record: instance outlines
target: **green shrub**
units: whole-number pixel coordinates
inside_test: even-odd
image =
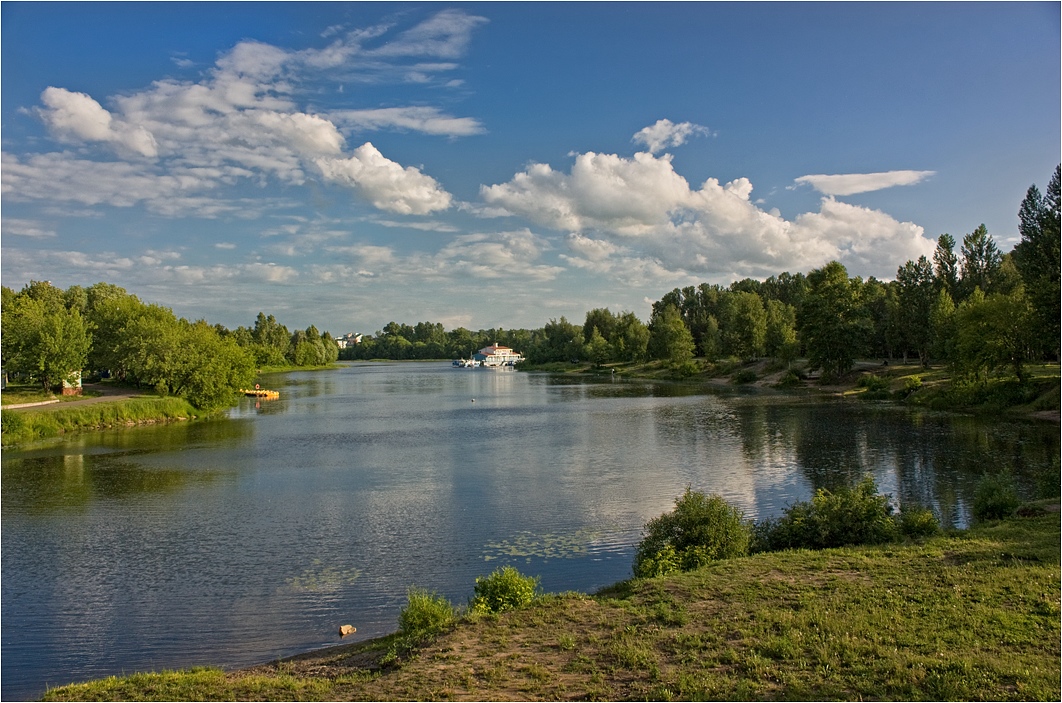
[[[870,392],[888,391],[890,383],[888,379],[872,374],[861,377],[857,383],[858,387],[864,388]]]
[[[979,521],[1003,519],[1012,515],[1020,505],[1020,501],[1013,478],[1008,472],[991,475],[985,475],[977,485],[975,489],[973,505],[973,512],[975,519]]]
[[[433,635],[455,622],[457,616],[454,606],[445,598],[427,590],[411,587],[407,592],[407,598],[408,602],[399,615],[399,629],[402,636],[421,637]]]
[[[902,507],[898,517],[900,532],[904,535],[912,538],[932,536],[940,532],[940,525],[933,511],[922,506],[915,505]]]
[[[797,503],[789,507],[779,519],[762,521],[754,529],[756,551],[768,551],[796,548],[818,549],[851,545],[884,543],[897,538],[899,528],[894,519],[889,495],[878,495],[875,480],[869,474],[853,488],[843,488],[834,492],[820,488],[810,501]]]
[[[751,369],[744,369],[739,371],[731,377],[732,382],[736,384],[747,384],[756,381],[758,377],[755,371]]]
[[[525,606],[531,603],[536,596],[540,579],[536,577],[524,576],[515,567],[505,566],[497,569],[486,577],[477,577],[474,589],[475,596],[470,600],[469,609],[473,614],[498,613]]]
[[[781,377],[775,387],[783,388],[798,385],[803,382],[799,374],[792,370],[789,370]]]
[[[633,568],[635,577],[653,577],[676,571],[693,570],[715,560],[747,555],[752,531],[740,512],[717,495],[710,496],[694,491],[688,486],[683,496],[675,500],[675,509],[649,521],[645,526],[643,538],[637,548]]]

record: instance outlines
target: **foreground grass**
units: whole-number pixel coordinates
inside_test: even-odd
[[[463,621],[411,655],[385,666],[393,637],[344,646],[234,673],[211,669],[136,675],[50,689],[46,700],[497,700],[652,699],[723,700],[812,699],[977,700],[1060,700],[1059,515],[1055,512],[983,526],[916,544],[773,553],[719,562],[698,571],[661,578],[624,582],[593,596],[570,594],[545,596],[526,608],[496,616]]]
[[[45,411],[35,411],[31,409],[7,410],[2,411],[2,445],[8,446],[61,435],[72,432],[192,418],[202,414],[181,397],[147,397],[143,398],[132,398],[65,408],[61,407]]]

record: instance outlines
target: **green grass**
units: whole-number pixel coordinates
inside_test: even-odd
[[[1060,514],[1049,512],[1030,518],[1014,518],[916,542],[812,551],[786,551],[720,561],[692,572],[622,582],[594,596],[572,593],[543,596],[525,607],[492,617],[464,620],[393,665],[380,669],[379,659],[389,646],[387,638],[240,672],[196,669],[185,673],[142,674],[50,689],[46,700],[386,700],[472,699],[753,700],[786,699],[849,700],[1058,700],[1060,695]]]
[[[82,395],[70,396],[57,395],[51,391],[42,389],[39,385],[31,385],[9,384],[0,395],[0,405],[5,406],[27,403],[33,403],[51,401],[67,402],[79,400],[88,397],[95,397],[101,394],[88,390],[84,390]]]
[[[150,397],[146,398],[133,398],[37,412],[32,409],[6,410],[2,411],[2,445],[7,446],[34,441],[73,432],[173,420],[189,419],[202,414],[184,399],[173,397]]]

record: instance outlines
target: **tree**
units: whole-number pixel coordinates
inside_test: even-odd
[[[986,295],[996,291],[996,285],[999,281],[1002,262],[1002,255],[983,223],[977,229],[964,237],[961,249],[962,254],[961,273],[961,287],[964,293],[964,298],[972,294],[974,289],[980,288]]]
[[[937,297],[930,315],[930,323],[933,333],[931,352],[938,359],[950,360],[954,358],[955,340],[955,306],[951,296],[947,291],[942,289],[938,292]]]
[[[23,373],[35,379],[46,389],[58,387],[65,381],[73,381],[79,377],[85,365],[91,345],[90,324],[82,317],[79,307],[67,308],[64,293],[46,282],[32,282],[17,294],[5,295],[0,324],[2,328],[2,350],[5,367],[9,370]]]
[[[926,257],[922,256],[915,262],[909,261],[897,270],[896,281],[901,323],[904,337],[916,350],[922,367],[928,367],[930,351],[934,339],[931,316],[937,298],[933,269]]]
[[[809,289],[798,312],[798,323],[811,366],[822,370],[825,380],[850,371],[857,355],[862,351],[869,326],[866,309],[861,305],[860,282],[856,280],[849,280],[845,267],[837,261],[833,261],[822,268],[810,272],[807,277]]]
[[[686,326],[678,309],[673,305],[667,305],[659,313],[655,314],[649,325],[650,338],[649,343],[649,353],[652,358],[665,360],[669,362],[673,368],[679,369],[693,361],[695,347],[692,335]]]
[[[986,297],[978,290],[959,306],[955,315],[956,337],[956,366],[960,372],[972,377],[985,380],[989,374],[1010,370],[1022,384],[1026,381],[1024,366],[1029,359],[1033,333],[1033,309],[1022,291],[1006,295],[997,293]]]
[[[789,364],[796,358],[799,352],[799,345],[796,332],[796,309],[792,306],[777,299],[769,299],[766,304],[766,319],[765,350],[767,355],[781,360]]]
[[[623,312],[618,316],[617,328],[612,340],[613,358],[625,361],[641,361],[646,358],[648,343],[650,335],[647,326],[632,312]]]
[[[724,348],[731,354],[747,361],[763,354],[767,328],[767,315],[759,295],[754,292],[733,292],[722,297],[720,308],[720,327]]]
[[[592,329],[590,339],[585,346],[585,354],[588,359],[596,365],[600,366],[608,362],[611,354],[611,348],[608,342],[598,331],[596,327]]]
[[[940,235],[933,256],[937,289],[946,291],[954,301],[959,293],[959,270],[958,259],[954,251],[955,240],[949,233]]]
[[[1031,185],[1019,209],[1019,232],[1022,238],[1013,251],[1013,259],[1024,283],[1026,293],[1033,308],[1038,332],[1036,341],[1041,348],[1059,357],[1060,329],[1062,290],[1062,265],[1060,227],[1060,167],[1057,167],[1048,187],[1046,196],[1041,196],[1035,185]]]
[[[527,358],[533,363],[542,363],[573,360],[581,357],[583,344],[582,328],[568,322],[563,316],[558,320],[552,318],[542,331],[542,336],[538,343],[528,351]]]

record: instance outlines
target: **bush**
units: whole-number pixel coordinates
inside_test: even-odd
[[[933,536],[940,531],[939,523],[932,510],[921,506],[906,506],[901,509],[899,516],[899,529],[902,534],[912,538]]]
[[[788,370],[780,379],[776,385],[776,387],[783,388],[789,387],[801,384],[802,380],[798,373],[792,370]]]
[[[736,384],[747,384],[756,381],[758,377],[755,371],[751,369],[744,369],[734,374],[731,378],[732,382]]]
[[[645,525],[643,538],[637,548],[633,568],[635,577],[654,577],[677,571],[690,571],[715,560],[747,555],[752,531],[740,512],[718,496],[707,496],[688,487],[683,496],[675,501],[675,509],[650,521]]]
[[[870,392],[888,391],[890,383],[888,379],[873,374],[869,374],[860,378],[857,385],[865,389]]]
[[[469,609],[473,614],[498,613],[525,606],[531,603],[536,598],[540,578],[522,575],[515,567],[505,566],[499,568],[486,577],[477,577],[474,589],[475,596],[470,600]]]
[[[1001,473],[992,475],[985,475],[977,485],[975,489],[973,505],[973,513],[976,520],[980,521],[1001,519],[1013,515],[1019,506],[1020,502],[1014,481],[1009,473]]]
[[[796,548],[819,549],[852,545],[885,543],[896,538],[898,529],[888,495],[878,495],[875,480],[869,475],[853,488],[844,488],[834,492],[820,488],[810,501],[797,503],[787,508],[782,517],[776,520],[765,520],[754,528],[756,552]]]
[[[456,612],[454,606],[445,598],[427,590],[411,587],[407,592],[407,598],[408,602],[399,615],[399,629],[401,634],[408,637],[423,637],[433,635],[455,622],[456,618]]]

